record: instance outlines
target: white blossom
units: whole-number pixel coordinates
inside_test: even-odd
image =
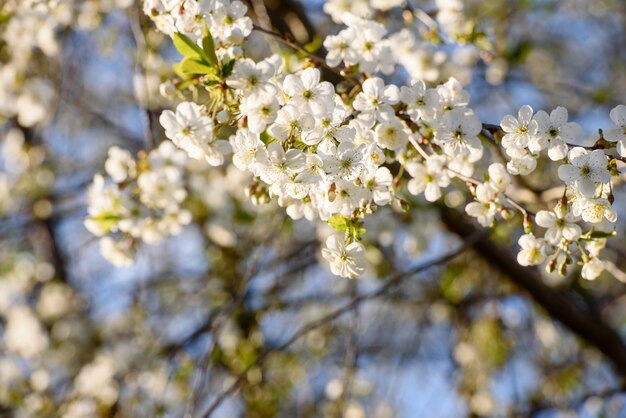
[[[333,183],[334,191],[329,191],[325,205],[325,206],[329,213],[336,214],[338,213],[344,216],[351,217],[353,212],[360,206],[362,201],[366,199],[365,190],[357,186],[352,182],[340,179]]]
[[[499,205],[496,203],[497,193],[495,189],[484,183],[477,184],[475,193],[476,201],[468,203],[465,209],[467,214],[475,218],[483,226],[488,227],[492,226]]]
[[[290,175],[299,173],[304,170],[306,160],[306,156],[300,151],[296,149],[289,149],[286,153],[281,144],[274,142],[268,145],[266,153],[259,155],[255,164],[258,174],[264,182],[271,185],[276,184],[280,187],[282,183],[289,179]]]
[[[357,96],[354,101],[353,106],[355,110],[360,111],[359,117],[366,121],[371,127],[376,119],[379,122],[388,122],[394,118],[394,109],[391,107],[399,102],[399,90],[397,86],[393,85],[389,85],[385,86],[383,80],[377,77],[366,79],[362,86],[362,91]]]
[[[596,280],[605,269],[605,263],[601,260],[595,257],[584,264],[582,268],[581,275],[583,279],[590,280]]]
[[[581,216],[584,221],[587,222],[596,224],[601,222],[605,219],[613,224],[617,219],[617,213],[606,198],[596,198],[588,199],[582,196],[574,202],[572,206],[572,211],[575,216]]]
[[[343,142],[337,147],[335,155],[323,155],[324,169],[329,175],[351,181],[355,180],[365,168],[363,162],[364,157],[363,152],[366,146],[362,145],[355,148],[351,142]]]
[[[610,110],[610,117],[616,127],[604,130],[603,133],[606,140],[613,142],[617,142],[617,150],[620,156],[626,156],[626,106],[621,104]]]
[[[240,43],[252,32],[252,20],[246,16],[247,6],[239,0],[220,0],[215,2],[215,6],[212,12],[209,16],[211,33],[216,38],[225,43]]]
[[[357,278],[365,272],[365,253],[364,246],[356,241],[346,245],[341,235],[331,235],[326,239],[325,246],[322,250],[322,256],[329,262],[332,273],[339,276],[352,279]]]
[[[549,158],[554,161],[562,160],[566,157],[568,148],[566,143],[576,143],[581,133],[581,129],[579,125],[573,122],[568,122],[568,111],[563,107],[557,107],[548,115],[545,111],[540,111],[533,117],[537,124],[537,136],[529,141],[529,148],[534,154],[547,148]]]
[[[104,166],[105,170],[115,183],[123,183],[130,175],[133,175],[136,169],[136,165],[129,151],[120,148],[115,146],[108,149],[108,156]]]
[[[338,66],[341,62],[352,63],[357,62],[358,58],[356,50],[352,46],[355,41],[357,34],[355,28],[348,28],[335,35],[327,36],[323,44],[328,52],[326,58],[327,64],[333,67]]]
[[[116,240],[109,236],[105,236],[100,239],[99,246],[99,251],[101,255],[113,265],[117,267],[127,267],[133,265],[135,261],[135,251],[132,245],[132,241],[130,239]]]
[[[377,205],[383,206],[389,203],[392,199],[393,195],[391,189],[393,177],[390,171],[385,167],[377,167],[379,168],[368,167],[366,171],[361,176],[361,181],[365,188],[366,188],[372,193],[372,198]]]
[[[407,105],[407,113],[410,117],[412,121],[417,122],[423,119],[426,120],[430,120],[434,115],[434,109],[439,106],[439,96],[436,90],[432,89],[427,89],[425,83],[420,80],[412,80],[410,86],[401,86],[400,100]]]
[[[176,107],[176,113],[169,110],[164,111],[159,118],[161,124],[165,129],[166,136],[177,146],[186,152],[191,158],[198,159],[204,159],[211,165],[217,166],[223,164],[224,158],[224,153],[228,152],[230,148],[227,141],[219,140],[214,140],[213,135],[214,125],[212,119],[203,114],[204,108],[192,102],[183,102]]]
[[[442,195],[441,188],[445,188],[449,185],[450,181],[445,165],[445,158],[437,156],[431,156],[423,162],[425,163],[411,162],[406,165],[406,169],[412,178],[407,185],[409,192],[414,195],[418,195],[423,193],[426,200],[433,202],[439,199]]]
[[[347,13],[342,16],[343,23],[350,29],[354,30],[356,34],[351,45],[354,52],[354,61],[346,60],[347,65],[359,65],[359,71],[369,74],[373,74],[379,70],[386,74],[390,74],[393,70],[395,63],[393,59],[393,55],[387,41],[383,39],[387,32],[384,26],[380,23],[364,19]]]
[[[578,190],[584,197],[593,197],[596,193],[596,186],[599,184],[605,184],[609,182],[611,178],[610,174],[607,168],[607,158],[603,150],[596,150],[589,152],[581,147],[577,147],[568,152],[568,157],[570,164],[561,165],[558,170],[559,178]]]
[[[547,229],[544,236],[545,240],[551,244],[558,245],[563,238],[569,241],[577,241],[582,232],[580,227],[576,222],[578,218],[570,212],[563,213],[559,211],[555,212],[542,210],[536,214],[535,222],[540,226]]]
[[[231,137],[231,146],[233,150],[233,164],[241,170],[249,170],[256,161],[257,152],[264,147],[262,142],[261,142],[258,134],[244,128],[237,130],[237,134]]]
[[[514,147],[510,147],[506,149],[507,155],[512,159],[507,162],[507,171],[513,175],[528,175],[536,169],[537,165],[537,160],[527,149]]]
[[[315,116],[322,116],[332,111],[334,100],[334,88],[329,82],[325,81],[320,82],[320,70],[313,68],[307,68],[298,76],[291,74],[287,75],[283,82],[283,90],[289,96],[289,100],[299,108],[303,112],[312,114]]]
[[[252,95],[248,96],[242,100],[240,107],[241,114],[247,117],[247,121],[248,129],[254,133],[262,133],[268,125],[272,124],[276,120],[279,104],[275,96],[262,94],[264,95]]]
[[[499,192],[504,192],[511,183],[511,179],[505,167],[500,163],[493,163],[488,167],[488,171],[489,179],[488,184],[492,187]]]
[[[444,113],[454,109],[463,109],[467,107],[470,97],[468,92],[464,90],[462,84],[455,78],[451,77],[447,82],[436,87],[436,92],[438,96],[438,101],[437,116],[441,117]]]
[[[538,128],[537,121],[533,119],[533,110],[529,105],[524,105],[519,110],[517,119],[511,115],[504,116],[500,124],[505,134],[502,139],[502,146],[507,149],[512,147],[519,148],[523,148],[527,147],[537,134]]]
[[[276,95],[278,89],[269,81],[275,72],[275,67],[266,61],[262,61],[257,63],[246,57],[245,59],[237,60],[233,68],[233,72],[226,81],[228,86],[242,91],[248,94],[257,94]]]
[[[526,234],[519,237],[518,243],[521,248],[517,257],[518,263],[523,266],[527,266],[538,265],[544,262],[546,256],[544,251],[545,245],[544,240],[537,238],[532,234]]]
[[[398,118],[394,117],[391,121],[378,124],[375,128],[376,141],[381,148],[388,149],[396,151],[405,146],[408,142],[408,134],[406,125]]]
[[[287,140],[290,136],[298,136],[303,132],[307,132],[314,128],[315,124],[315,120],[312,115],[300,112],[296,106],[292,105],[287,105],[278,110],[276,118],[273,124],[268,129],[268,133],[278,140],[283,141]]]
[[[316,118],[314,128],[306,131],[302,133],[302,141],[307,145],[316,145],[325,140],[344,142],[354,139],[355,130],[351,127],[343,124],[347,114],[345,106],[337,104],[331,112],[323,116]]]
[[[435,136],[436,142],[441,145],[446,153],[451,156],[473,154],[478,152],[482,153],[482,146],[477,136],[482,131],[482,125],[479,119],[473,112],[461,109],[452,109],[444,114],[441,119],[440,124],[436,127]]]

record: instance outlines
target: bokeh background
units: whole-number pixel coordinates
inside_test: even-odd
[[[414,200],[411,212],[381,211],[366,224],[370,268],[363,280],[351,281],[332,276],[319,257],[318,231],[306,221],[292,221],[276,204],[252,205],[243,191],[250,180],[233,167],[214,168],[192,163],[186,172],[187,201],[194,220],[179,235],[140,248],[135,266],[116,269],[99,255],[98,242],[84,227],[88,187],[95,173],[101,172],[109,148],[115,144],[134,153],[149,152],[164,140],[157,116],[176,102],[159,95],[159,85],[172,76],[171,65],[179,59],[168,38],[157,32],[134,0],[3,0],[0,9],[0,417],[165,417],[202,416],[229,417],[626,417],[626,291],[625,280],[624,185],[616,184],[617,232],[605,251],[618,270],[591,282],[581,280],[576,270],[564,278],[521,267],[514,262],[520,221],[503,222],[449,262],[411,274],[398,274],[461,247],[477,228],[459,216],[467,196],[452,189],[440,205]],[[403,67],[386,79],[399,84],[416,77],[433,84],[456,76],[472,94],[471,105],[483,121],[496,124],[524,104],[548,111],[561,104],[586,131],[587,145],[596,141],[598,128],[610,127],[609,109],[626,101],[626,2],[619,0],[498,0],[461,2],[468,42],[446,40],[434,45],[430,26],[443,2],[408,0],[420,15],[406,31],[405,6],[387,9],[386,1],[253,0],[247,3],[252,17],[322,54],[321,41],[340,28],[324,10],[366,8],[394,34],[394,54]],[[555,184],[554,166],[544,165],[528,180],[530,188],[548,199]],[[261,58],[278,47],[256,32],[246,46]]]

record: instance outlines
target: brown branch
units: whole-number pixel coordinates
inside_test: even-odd
[[[557,290],[545,284],[537,270],[520,266],[515,257],[511,252],[491,241],[487,235],[484,235],[473,243],[473,249],[488,263],[519,287],[526,291],[538,305],[542,307],[550,316],[563,324],[575,334],[602,353],[612,364],[617,375],[621,377],[622,384],[626,386],[626,345],[622,337],[607,323],[596,317],[581,304],[579,296],[570,291]],[[449,230],[462,238],[469,237],[484,229],[477,226],[466,217],[455,210],[440,205],[438,206],[442,221]]]
[[[68,283],[68,275],[65,258],[61,250],[57,230],[57,226],[59,219],[49,216],[42,219],[33,215],[33,223],[25,223],[28,228],[27,235],[31,242],[32,248],[41,250],[48,261],[53,265],[55,272],[55,277],[64,283]],[[25,143],[31,146],[43,146],[43,139],[40,132],[38,132],[33,128],[29,128],[19,125],[18,121],[13,121],[15,127],[23,133]],[[52,204],[56,201],[51,189],[48,194],[42,198],[48,199]]]
[[[316,65],[325,70],[325,79],[326,79],[336,84],[340,80],[344,80],[356,84],[361,84],[356,78],[347,77],[339,70],[328,65],[322,57],[310,52],[302,46],[294,41],[293,37],[289,34],[283,34],[254,25],[254,30],[268,35],[273,37],[285,45],[305,55]]]

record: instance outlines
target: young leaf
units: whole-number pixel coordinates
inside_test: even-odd
[[[229,77],[232,74],[236,60],[232,59],[222,66],[221,75],[225,78]]]
[[[217,79],[216,69],[205,62],[192,57],[187,57],[181,61],[181,68],[184,73],[191,74],[199,74],[209,76],[209,78]]]
[[[181,63],[175,63],[177,64],[173,64],[172,68],[176,75],[184,79],[187,78],[187,75],[182,68],[182,67]]]
[[[612,231],[608,232],[604,231],[597,231],[595,230],[590,233],[590,238],[593,239],[604,238],[608,238],[616,235],[616,231]]]
[[[262,142],[266,145],[276,141],[276,139],[270,135],[267,131],[268,130],[265,130],[260,134],[260,138]]]
[[[208,59],[208,62],[216,67],[218,64],[218,60],[215,51],[215,47],[214,40],[209,30],[203,39],[202,42],[203,49]]]
[[[333,216],[327,220],[328,224],[334,229],[338,231],[343,231],[347,229],[348,227],[348,223],[345,217],[339,214]]]
[[[173,34],[173,39],[174,45],[180,54],[186,57],[190,57],[199,59],[201,61],[210,62],[210,61],[203,49],[198,46],[195,42],[185,35],[177,32]]]

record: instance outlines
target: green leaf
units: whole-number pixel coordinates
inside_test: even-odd
[[[187,78],[185,72],[183,71],[181,63],[175,63],[177,64],[173,64],[172,68],[176,75],[184,79]]]
[[[205,62],[192,57],[187,57],[180,62],[183,73],[192,74],[213,75],[215,78],[215,68],[209,65]]]
[[[267,131],[268,130],[265,130],[260,134],[260,138],[262,142],[266,145],[276,141],[276,139],[270,135]]]
[[[185,35],[177,32],[172,35],[174,45],[180,54],[186,57],[190,57],[199,59],[201,61],[210,62],[209,58],[206,54],[203,49],[198,46],[195,42]]]
[[[323,40],[321,36],[315,35],[312,40],[312,41],[304,45],[304,49],[306,50],[310,53],[314,53],[318,51],[322,46],[323,44]]]
[[[607,232],[605,231],[593,230],[593,229],[581,235],[580,239],[583,241],[590,241],[594,239],[607,238],[611,237],[616,235],[616,231]]]
[[[178,91],[182,91],[193,85],[194,81],[193,79],[189,79],[182,82],[177,85],[177,89]]]
[[[225,78],[229,77],[232,74],[236,60],[232,59],[223,65],[221,72],[222,76]]]
[[[332,228],[338,231],[345,231],[348,227],[348,223],[347,219],[343,216],[339,214],[337,214],[328,219],[327,222]]]
[[[620,173],[617,167],[617,160],[615,159],[611,159],[608,165],[609,173],[610,171],[611,176],[618,176],[621,174]]]
[[[102,230],[105,234],[109,233],[114,226],[118,223],[121,218],[117,214],[104,213],[97,216],[88,218],[91,221],[99,223]]]
[[[607,232],[605,231],[592,231],[589,235],[591,239],[606,238],[611,237],[616,235],[616,231]]]
[[[0,10],[0,24],[3,24],[7,22],[11,19],[12,15],[13,14]]]
[[[202,43],[203,49],[208,59],[208,62],[216,67],[218,64],[218,59],[216,55],[215,49],[215,45],[214,40],[211,34],[207,28],[207,35],[203,38]]]

